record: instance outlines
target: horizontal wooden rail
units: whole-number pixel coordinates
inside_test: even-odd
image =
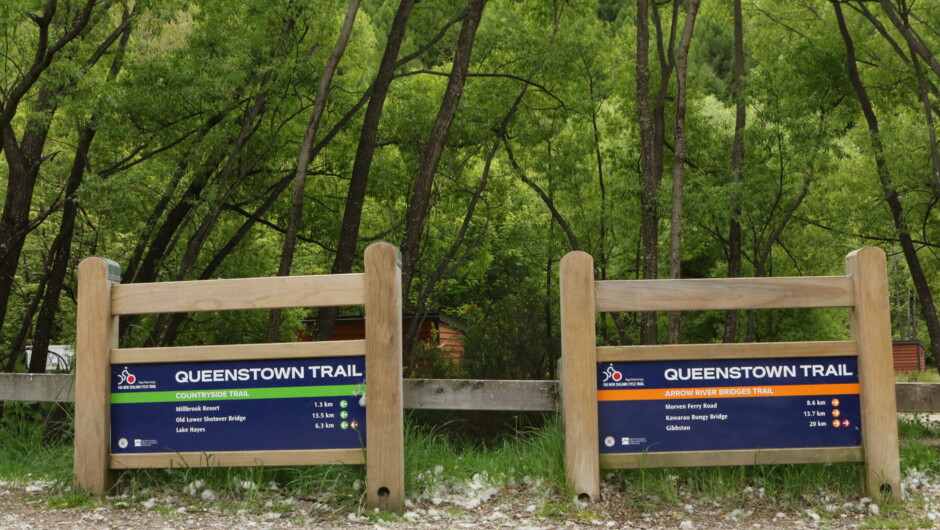
[[[0,401],[43,402],[74,402],[74,376],[70,374],[38,374],[16,373],[0,373]]]
[[[767,465],[797,463],[815,463],[856,462],[864,459],[862,447],[838,447],[836,448],[806,448],[784,449],[742,450],[672,452],[615,454],[600,454],[600,463],[602,468],[644,468],[708,466]]]
[[[360,449],[342,449],[322,450],[249,451],[229,451],[213,453],[194,452],[174,453],[135,453],[110,455],[110,469],[127,469],[189,467],[277,466],[351,464],[365,464],[365,452]]]
[[[209,311],[362,305],[365,301],[365,281],[363,273],[310,276],[296,276],[128,284],[112,286],[111,312],[115,315]]]
[[[643,311],[686,311],[705,310],[849,307],[855,304],[852,278],[845,276],[827,277],[684,279],[670,280],[609,280],[595,281],[596,312]]]
[[[556,409],[558,386],[556,381],[490,380],[423,379],[404,379],[404,409],[471,410],[508,411],[552,411]]]
[[[555,410],[558,399],[558,383],[554,380],[518,381],[493,380],[430,379],[405,379],[403,400],[405,409],[549,411]],[[0,401],[47,402],[74,402],[73,379],[72,374],[42,374],[0,373]],[[940,413],[940,383],[896,383],[897,411],[902,412],[917,412]]]
[[[940,413],[940,383],[896,383],[895,385],[897,400],[897,410],[900,412],[917,412]]]
[[[725,343],[684,345],[626,346],[597,346],[597,362],[644,361],[705,359],[786,358],[824,356],[858,356],[858,344],[853,341],[830,341],[828,342],[790,342],[768,343]]]
[[[161,363],[178,362],[271,359],[287,359],[325,357],[360,356],[365,355],[365,340],[348,340],[344,341],[324,341],[223,345],[137,348],[123,348],[110,350],[110,363],[115,364]]]

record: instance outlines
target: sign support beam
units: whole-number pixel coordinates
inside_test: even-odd
[[[77,486],[96,495],[104,495],[113,485],[114,475],[109,469],[110,399],[110,350],[117,347],[118,333],[118,317],[111,314],[111,287],[119,283],[120,269],[116,263],[99,257],[88,257],[80,263],[78,274],[78,289],[81,294],[78,300],[76,330],[76,371],[75,398],[78,405],[75,410],[74,460],[73,469]]]
[[[369,506],[400,512],[404,509],[404,481],[402,351],[401,262],[397,248],[385,243],[374,243],[365,250],[366,298],[365,302],[367,457],[367,502]]]
[[[865,451],[866,475],[866,484],[868,495],[875,498],[888,496],[899,502],[902,496],[899,462],[899,445],[891,338],[890,311],[888,305],[889,296],[885,253],[877,247],[867,247],[850,253],[846,258],[846,272],[853,280],[856,302],[851,311],[850,325],[852,338],[857,342],[859,349],[858,363],[862,419],[862,440]]]
[[[596,362],[595,284],[593,258],[585,252],[577,251],[566,255],[560,262],[561,338],[562,355],[560,372],[562,417],[564,426],[566,469],[570,484],[574,488],[576,497],[583,502],[600,500],[600,483],[598,437],[598,421],[595,372]]]

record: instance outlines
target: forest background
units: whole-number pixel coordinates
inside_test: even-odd
[[[598,279],[840,275],[845,254],[864,245],[880,245],[888,254],[894,338],[925,341],[934,360],[940,353],[940,332],[933,295],[940,289],[940,165],[935,122],[940,116],[940,3],[923,0],[489,0],[139,0],[6,0],[0,4],[0,242],[0,371],[44,371],[48,345],[74,343],[77,262],[92,254],[120,263],[123,283],[361,271],[363,247],[383,239],[401,248],[406,314],[448,313],[467,324],[464,362],[457,368],[406,336],[406,374],[512,378],[553,378],[558,354],[558,261],[575,248],[593,254]],[[598,315],[599,340],[606,344],[847,339],[847,313],[834,310]],[[123,346],[290,341],[315,317],[315,336],[329,337],[338,310],[297,309],[121,319]]]

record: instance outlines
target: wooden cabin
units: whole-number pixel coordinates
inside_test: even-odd
[[[893,341],[893,350],[894,368],[895,372],[901,372],[922,371],[926,370],[925,346],[919,341]]]
[[[446,359],[455,364],[459,364],[463,356],[463,337],[467,327],[457,319],[441,313],[431,313],[420,320],[420,327],[419,341],[425,343],[431,343],[437,346],[446,353]],[[329,340],[356,340],[365,338],[365,321],[363,317],[338,317],[331,336]],[[301,340],[307,341],[312,340],[315,319],[303,320],[304,328],[299,334]],[[410,330],[415,317],[410,315],[402,317],[402,337],[406,337]]]

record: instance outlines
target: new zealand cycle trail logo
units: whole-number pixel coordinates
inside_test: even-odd
[[[605,382],[611,381],[618,382],[623,380],[623,375],[621,372],[614,368],[612,364],[604,371],[604,378],[602,382],[607,383]]]
[[[118,385],[133,384],[137,382],[137,378],[134,374],[130,373],[126,366],[123,371],[119,375],[118,373],[119,378]]]

